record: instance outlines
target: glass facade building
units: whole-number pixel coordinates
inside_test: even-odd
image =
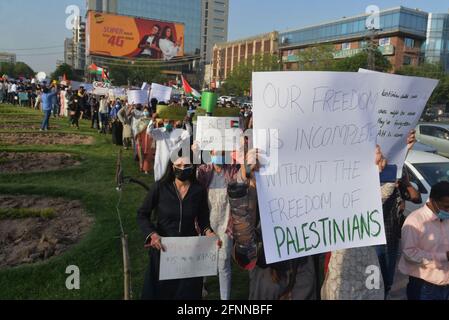
[[[321,43],[343,41],[349,38],[366,37],[368,32],[366,25],[367,15],[361,15],[355,17],[345,18],[335,21],[314,26],[307,27],[292,31],[280,32],[280,46],[306,46]],[[380,12],[380,25],[381,33],[390,33],[401,32],[419,37],[425,38],[427,30],[428,13],[402,7],[398,7]]]
[[[427,38],[425,43],[423,49],[425,53],[425,60],[430,63],[441,63],[447,72],[449,72],[449,14],[436,14],[430,13],[429,16],[427,32]]]
[[[186,55],[200,54],[201,42],[202,5],[202,0],[117,0],[116,13],[122,15],[127,15],[158,20],[183,23],[185,26],[185,51]]]

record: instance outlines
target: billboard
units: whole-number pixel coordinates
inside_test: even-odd
[[[101,13],[90,11],[88,14],[87,31],[88,43],[88,51],[90,55],[96,55],[116,57],[133,58],[155,59],[168,61],[184,55],[184,25],[179,23],[165,22],[132,17]]]

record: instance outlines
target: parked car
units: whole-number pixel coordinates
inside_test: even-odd
[[[416,137],[418,142],[426,144],[435,147],[440,155],[447,157],[449,157],[449,124],[422,123],[417,125],[416,132]]]
[[[232,97],[230,96],[221,96],[220,95],[219,100],[221,104],[225,104],[229,102],[230,102]]]
[[[408,155],[405,164],[406,169],[409,175],[410,181],[414,187],[420,191],[423,203],[423,204],[415,204],[411,202],[406,202],[406,206],[404,214],[407,216],[412,212],[420,208],[425,203],[428,201],[431,189],[432,186],[442,181],[449,181],[449,159],[438,155],[426,152],[411,150]]]
[[[413,150],[427,152],[435,154],[439,153],[435,147],[431,146],[418,142],[416,142],[413,148]]]

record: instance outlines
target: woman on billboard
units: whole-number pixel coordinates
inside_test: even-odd
[[[171,27],[170,26],[166,26],[163,31],[162,34],[161,38],[159,41],[159,47],[161,50],[163,55],[163,59],[167,61],[170,60],[178,55],[181,49],[182,45],[182,36],[179,41],[175,43],[175,40],[173,36],[173,31]]]

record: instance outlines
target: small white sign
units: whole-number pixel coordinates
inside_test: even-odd
[[[162,239],[162,244],[167,251],[161,251],[160,262],[160,271],[159,280],[166,280],[181,279],[211,276],[216,276],[218,272],[218,254],[217,239],[213,237],[167,237]]]
[[[141,90],[131,90],[129,91],[128,92],[128,103],[131,104],[138,104],[147,105],[148,103],[148,92]]]
[[[240,128],[239,129],[240,123],[238,117],[198,117],[197,121],[196,134],[195,140],[199,142],[200,148],[201,150],[212,151],[212,150],[219,151],[231,151],[238,150],[240,143],[240,139],[242,132]]]
[[[172,88],[154,83],[151,86],[150,100],[151,99],[155,98],[159,101],[162,101],[167,102],[171,99]]]

